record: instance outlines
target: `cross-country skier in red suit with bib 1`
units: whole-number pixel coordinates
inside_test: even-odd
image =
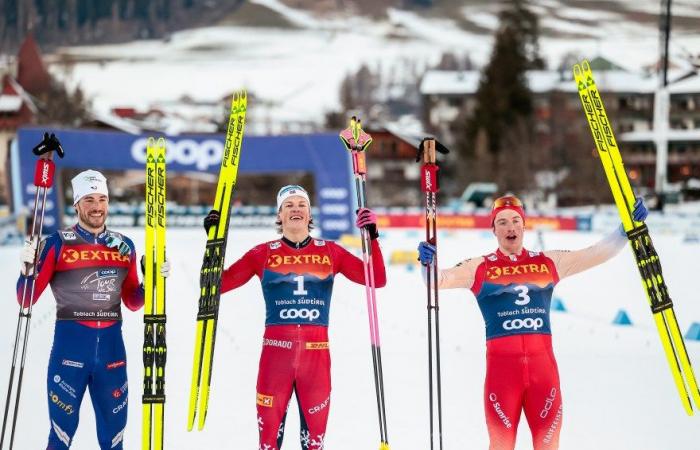
[[[524,249],[522,244],[526,217],[522,203],[516,196],[504,196],[494,202],[491,214],[492,230],[498,241],[498,249],[486,255],[464,260],[452,268],[439,271],[438,284],[440,289],[469,288],[475,296],[485,322],[486,334],[486,376],[483,399],[491,450],[514,450],[521,411],[524,411],[532,436],[534,450],[554,450],[559,448],[559,437],[563,419],[562,400],[558,370],[551,343],[550,306],[553,288],[561,280],[607,261],[618,253],[628,240],[621,226],[597,243],[581,250],[535,252]],[[436,248],[425,241],[418,245],[420,262],[425,266],[432,264]],[[637,198],[633,214],[636,221],[643,221],[647,215],[647,210],[641,198]]]
[[[279,450],[282,446],[287,408],[292,392],[296,393],[300,411],[301,432],[300,436],[302,449],[323,450],[330,403],[331,384],[328,333],[330,303],[335,274],[341,274],[357,284],[365,284],[362,261],[334,242],[310,237],[312,223],[309,194],[301,186],[291,185],[282,188],[277,195],[277,225],[281,238],[255,246],[222,274],[222,293],[238,288],[255,276],[260,279],[266,306],[266,321],[257,384],[257,404],[260,450]],[[387,283],[382,254],[377,238],[376,215],[369,209],[363,208],[358,211],[356,226],[367,228],[370,233],[376,286],[382,287]],[[205,228],[215,225],[219,219],[218,211],[212,211],[205,219]]]

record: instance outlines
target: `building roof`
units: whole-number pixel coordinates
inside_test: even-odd
[[[48,90],[50,86],[51,78],[45,64],[44,64],[41,52],[32,34],[28,33],[21,45],[18,54],[17,82],[23,86],[25,90],[33,95],[37,95]]]
[[[700,142],[700,129],[683,130],[679,129],[670,129],[665,133],[669,142]],[[655,142],[656,137],[653,130],[646,130],[642,131],[637,131],[622,133],[620,136],[620,142]]]
[[[480,71],[456,71],[430,70],[424,75],[420,87],[421,95],[471,95],[477,92],[481,75]],[[602,70],[595,73],[596,82],[600,90],[604,92],[627,93],[642,93],[653,94],[657,89],[659,85],[657,76],[622,70]],[[544,93],[553,91],[576,92],[576,86],[573,81],[571,73],[549,70],[545,71],[527,71],[527,81],[530,88],[534,93]],[[696,74],[669,85],[671,93],[700,93],[700,76]],[[687,76],[688,71],[674,71],[670,74],[669,79],[678,79]]]

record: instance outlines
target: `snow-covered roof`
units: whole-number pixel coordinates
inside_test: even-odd
[[[675,83],[669,85],[668,88],[669,93],[673,94],[696,93],[700,93],[700,74],[696,74],[692,76],[684,79]]]
[[[668,130],[666,135],[669,141],[674,142],[682,142],[686,141],[695,142],[700,142],[700,129],[683,130],[675,129]],[[650,130],[646,130],[644,131],[637,131],[622,133],[620,136],[620,142],[654,142],[656,138],[654,131]]]
[[[480,72],[476,71],[458,71],[430,70],[425,73],[422,79],[420,87],[420,92],[425,95],[444,94],[460,94],[475,93],[479,84],[480,76]]]
[[[420,88],[421,94],[426,95],[467,95],[477,93],[481,72],[477,71],[457,71],[429,70],[423,77]],[[595,78],[598,88],[604,92],[627,93],[644,93],[651,94],[655,92],[659,84],[657,77],[644,74],[622,70],[609,70],[595,72]],[[534,93],[543,93],[557,90],[565,92],[576,92],[576,87],[569,72],[563,72],[551,71],[528,71],[527,76],[528,85]],[[700,76],[696,75],[669,85],[669,89],[674,93],[700,92]]]
[[[22,98],[17,95],[0,95],[0,112],[7,113],[11,113],[19,111],[21,107],[22,103]]]
[[[115,129],[123,131],[130,134],[140,134],[142,130],[131,122],[113,114],[108,113],[96,112],[92,112],[91,114],[94,120],[105,124]]]

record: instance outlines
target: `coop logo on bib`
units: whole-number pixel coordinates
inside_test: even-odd
[[[320,317],[320,311],[317,309],[309,309],[303,308],[301,309],[284,309],[280,310],[279,317],[282,319],[298,319],[296,318],[304,319],[308,319],[310,322]]]
[[[505,330],[530,329],[535,331],[544,326],[543,318],[526,318],[524,319],[517,319],[507,320],[503,322],[503,327]]]

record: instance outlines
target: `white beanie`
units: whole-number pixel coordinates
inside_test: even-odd
[[[76,204],[84,197],[91,194],[102,194],[108,197],[108,192],[106,179],[100,172],[93,170],[87,170],[78,174],[71,180],[73,192],[73,197],[74,205]]]
[[[288,197],[293,196],[300,196],[304,198],[310,206],[310,201],[309,196],[306,190],[298,185],[288,185],[281,188],[277,195],[277,207],[278,211],[279,211],[283,203]]]

